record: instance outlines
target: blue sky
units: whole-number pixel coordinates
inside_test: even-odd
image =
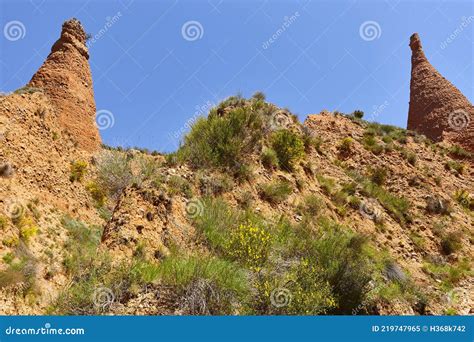
[[[59,1],[37,0],[0,0],[0,91],[10,92],[27,83],[49,53],[51,46],[59,36],[62,21],[75,16],[95,38],[89,43],[97,109],[112,112],[115,124],[101,131],[103,141],[110,145],[138,146],[165,151],[175,150],[179,143],[177,138],[197,115],[206,114],[209,106],[239,92],[246,97],[261,89],[269,101],[293,111],[303,120],[309,114],[318,113],[324,109],[351,112],[356,109],[364,110],[367,119],[405,127],[409,100],[410,62],[409,36],[414,32],[420,33],[425,52],[433,65],[473,102],[474,1],[317,1],[181,0]],[[20,34],[6,33],[5,27],[12,22],[19,22]]]

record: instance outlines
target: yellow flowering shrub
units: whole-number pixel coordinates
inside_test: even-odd
[[[8,221],[6,217],[0,215],[0,230],[2,230],[6,228],[8,223]]]
[[[330,284],[321,277],[321,268],[305,259],[303,259],[292,271],[288,276],[288,286],[292,295],[292,299],[289,303],[285,311],[289,314],[306,315],[313,315],[324,314],[338,305],[333,294]]]
[[[38,227],[31,217],[23,217],[19,223],[18,222],[18,226],[20,230],[20,238],[26,242],[29,242],[33,236],[34,237],[38,232]]]
[[[87,172],[87,168],[88,166],[87,162],[80,160],[71,163],[70,170],[70,180],[71,182],[78,181],[80,182],[83,178]]]
[[[89,182],[86,186],[86,190],[90,193],[92,197],[96,202],[99,207],[101,207],[105,205],[107,197],[106,196],[106,192],[102,187],[101,188],[97,182]]]
[[[270,234],[264,229],[249,223],[247,224],[241,224],[231,235],[230,241],[227,249],[230,256],[248,265],[252,270],[259,271],[267,259],[271,243],[270,238]]]
[[[295,265],[286,273],[279,276],[273,273],[259,273],[254,284],[255,294],[253,306],[254,312],[261,315],[273,315],[277,314],[290,315],[314,315],[325,314],[337,307],[337,302],[334,296],[330,285],[321,275],[321,268],[305,259],[303,259]]]

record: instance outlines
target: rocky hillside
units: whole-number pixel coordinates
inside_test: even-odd
[[[422,135],[401,128],[364,121],[361,110],[348,114],[330,111],[308,116],[303,124],[287,110],[266,102],[263,93],[256,93],[252,98],[230,97],[196,122],[178,150],[168,155],[144,150],[100,147],[97,129],[90,123],[95,109],[83,27],[75,20],[65,22],[61,36],[42,68],[27,86],[0,98],[0,258],[0,314],[397,314],[470,314],[473,306],[474,281],[472,275],[474,215],[472,153],[447,141],[435,142]]]

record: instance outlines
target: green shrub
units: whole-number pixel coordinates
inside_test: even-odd
[[[370,171],[370,178],[372,182],[380,186],[384,184],[387,178],[388,174],[387,169],[383,167],[375,167],[377,168],[372,168]]]
[[[463,174],[465,170],[466,167],[465,164],[455,161],[447,161],[445,164],[445,169],[448,171],[453,170],[458,174]]]
[[[102,233],[99,227],[90,227],[81,222],[66,217],[61,221],[68,232],[68,238],[65,245],[66,255],[64,259],[64,265],[67,275],[71,281],[71,286],[63,290],[48,309],[49,314],[80,315],[102,314],[108,312],[113,302],[123,303],[138,292],[144,285],[153,281],[158,275],[157,266],[137,257],[132,259],[112,264],[112,259],[106,250],[98,250]]]
[[[408,163],[414,166],[415,165],[417,161],[417,157],[416,154],[410,151],[404,150],[402,150],[402,156],[406,159]]]
[[[136,158],[137,167],[138,171],[138,175],[135,180],[135,181],[139,183],[145,180],[148,180],[156,178],[156,177],[159,173],[159,164],[152,158],[151,158],[144,156],[140,155]]]
[[[234,109],[222,116],[209,114],[208,118],[199,118],[193,125],[178,153],[179,158],[184,159],[196,167],[228,167],[232,168],[237,163],[241,163],[248,153],[252,152],[262,137],[263,120],[260,114],[248,107],[240,107]]]
[[[322,146],[323,140],[320,136],[316,136],[311,129],[310,129],[305,126],[303,126],[303,131],[302,140],[305,148],[305,152],[308,153],[312,150],[310,149],[313,148],[319,153],[322,154]]]
[[[423,270],[425,271],[436,279],[440,279],[442,281],[441,286],[446,290],[450,290],[454,288],[461,280],[469,276],[472,276],[472,272],[471,268],[470,261],[466,259],[462,259],[453,264],[445,263],[440,263],[428,262],[423,265]]]
[[[454,193],[454,199],[463,207],[469,210],[474,210],[474,199],[467,190],[462,189],[458,190]]]
[[[445,255],[449,255],[456,252],[461,249],[462,246],[461,241],[461,236],[459,232],[451,232],[442,237],[441,242],[441,247],[442,251]]]
[[[129,158],[122,152],[111,150],[104,150],[98,157],[96,162],[97,170],[97,175],[96,182],[99,188],[105,190],[113,199],[117,199],[125,188],[133,183],[134,179]]]
[[[232,168],[232,174],[238,183],[248,182],[252,181],[254,177],[253,168],[249,165],[245,164],[241,164],[239,163]]]
[[[330,285],[332,294],[335,300],[335,307],[328,313],[348,314],[364,302],[370,289],[369,283],[375,270],[372,265],[371,258],[367,248],[367,239],[363,236],[356,234],[345,228],[327,219],[320,219],[317,224],[319,230],[315,233],[308,233],[305,229],[297,231],[299,235],[297,239],[299,252],[308,260],[309,265],[313,265],[318,268],[317,272],[323,280]]]
[[[191,198],[193,195],[191,185],[186,179],[177,175],[171,175],[167,181],[169,195],[181,195],[187,198]]]
[[[234,184],[231,178],[225,174],[221,175],[214,175],[209,177],[205,176],[201,176],[199,179],[200,186],[200,190],[203,195],[213,195],[215,196],[220,195],[232,189]]]
[[[10,253],[6,253],[2,258],[2,259],[7,265],[11,265],[14,259],[15,259],[15,255],[14,257],[13,253],[9,252]]]
[[[382,141],[387,144],[391,144],[393,141],[393,140],[392,136],[388,135],[384,135],[382,138]]]
[[[14,262],[12,258],[7,269],[0,271],[0,289],[8,288],[8,287],[21,285],[20,290],[24,296],[30,294],[34,295],[40,293],[36,285],[36,279],[38,271],[37,268],[37,262],[30,252],[26,249],[18,248],[16,253],[20,261]]]
[[[261,158],[262,163],[265,168],[270,169],[274,169],[278,167],[278,157],[276,153],[273,149],[269,148],[267,148],[262,151]]]
[[[415,249],[419,252],[423,252],[425,250],[426,246],[426,242],[424,238],[420,235],[415,232],[411,232],[410,234],[410,238],[414,245],[415,245]]]
[[[454,145],[448,149],[448,152],[453,156],[459,158],[470,158],[472,157],[472,153],[464,149],[458,145]]]
[[[186,314],[197,314],[201,315],[208,314],[214,315],[223,314],[236,314],[235,302],[245,302],[249,292],[249,287],[244,272],[240,269],[235,264],[216,258],[201,256],[170,256],[163,261],[159,266],[158,278],[160,282],[166,285],[175,287],[181,298],[181,305]]]
[[[222,198],[210,199],[208,198],[203,200],[202,204],[203,206],[202,215],[196,218],[195,222],[197,230],[203,237],[211,248],[216,252],[224,254],[226,250],[229,233],[232,229],[232,225],[238,224],[239,219],[238,214],[231,209]]]
[[[248,191],[244,191],[240,196],[238,199],[238,201],[242,208],[246,210],[250,208],[251,208],[252,205],[254,200],[252,192]]]
[[[361,181],[362,188],[361,192],[365,195],[371,197],[376,198],[389,213],[396,221],[402,224],[411,221],[411,218],[408,211],[410,204],[406,198],[402,196],[400,197],[392,194],[388,191],[384,189],[376,184],[368,180],[355,176],[356,180]]]
[[[101,207],[105,205],[107,197],[106,195],[106,191],[100,187],[97,183],[98,182],[91,181],[86,185],[86,189],[91,195],[91,196],[99,207]]]
[[[370,135],[365,135],[362,142],[365,149],[371,152],[376,155],[380,154],[384,151],[384,147],[382,145],[378,144],[377,140],[374,136]]]
[[[19,227],[20,231],[20,237],[23,241],[27,243],[30,242],[33,237],[37,235],[39,229],[35,222],[29,217],[24,217],[22,219],[17,226]]]
[[[355,118],[362,119],[364,115],[364,112],[360,110],[356,110],[352,113]]]
[[[325,177],[322,175],[317,175],[317,178],[318,182],[324,193],[330,196],[333,194],[334,194],[336,186],[334,179]]]
[[[287,181],[277,181],[272,183],[262,184],[260,191],[262,199],[263,199],[271,203],[276,204],[281,202],[287,199],[288,197],[293,191],[291,184]]]
[[[71,286],[62,291],[47,310],[48,314],[75,315],[95,315],[107,313],[114,303],[124,303],[130,298],[137,295],[139,291],[157,277],[158,273],[157,266],[142,260],[133,259],[112,265],[111,260],[113,259],[104,251],[95,254],[90,260],[85,271],[77,270],[78,272],[71,275],[72,279]]]
[[[41,88],[28,86],[29,85],[25,85],[25,86],[14,91],[15,94],[32,94],[38,92],[43,92],[43,90]]]
[[[217,107],[216,112],[220,115],[223,109],[229,108],[242,107],[246,106],[247,102],[245,98],[240,94],[236,94],[238,95],[228,97],[228,98],[221,102]],[[213,112],[211,109],[211,114],[213,114]]]
[[[293,170],[295,165],[304,155],[304,146],[303,142],[299,136],[295,133],[291,131],[286,129],[282,129],[273,133],[271,137],[271,145],[273,149],[276,153],[279,162],[279,166],[285,170],[289,171]]]
[[[344,155],[348,155],[351,153],[353,146],[354,143],[352,138],[348,137],[342,139],[338,146],[338,149],[340,153]]]
[[[305,197],[302,205],[300,205],[300,211],[304,214],[309,215],[313,217],[319,214],[324,205],[324,203],[321,198],[313,194],[310,194]]]
[[[265,101],[266,97],[264,93],[260,91],[258,91],[253,94],[252,98],[258,101]]]
[[[313,264],[304,258],[302,261],[292,266],[290,270],[282,279],[260,274],[255,285],[256,293],[254,303],[258,314],[267,315],[283,314],[284,315],[314,315],[325,314],[336,306],[336,302],[331,290],[330,286],[321,275],[319,266]]]
[[[8,225],[8,221],[6,217],[1,215],[0,216],[0,230],[4,230],[7,226]]]
[[[166,154],[165,157],[165,161],[167,166],[169,167],[173,167],[179,164],[180,159],[181,155],[177,152],[171,152],[173,153]]]
[[[70,181],[72,182],[77,181],[81,182],[87,172],[87,168],[88,166],[87,162],[78,160],[80,161],[75,161],[71,163],[70,170]]]
[[[72,275],[86,271],[89,264],[91,264],[96,254],[98,245],[99,245],[101,237],[101,229],[95,226],[90,227],[83,223],[72,219],[68,217],[64,217],[62,220],[62,224],[66,229],[68,233],[68,238],[65,244],[65,247],[67,254],[64,259],[64,264],[67,274]]]

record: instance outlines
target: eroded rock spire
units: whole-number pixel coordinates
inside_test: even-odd
[[[436,141],[447,140],[460,145],[474,153],[474,108],[467,98],[452,84],[441,75],[428,61],[423,51],[419,35],[416,33],[410,37],[410,47],[412,51],[412,56],[411,60],[412,64],[410,90],[410,101],[407,128],[418,132]]]
[[[61,35],[51,48],[51,52],[44,63],[31,79],[29,86],[42,88],[49,97],[56,110],[56,114],[60,124],[78,144],[84,150],[93,151],[100,146],[101,140],[95,122],[96,109],[93,90],[91,73],[88,60],[89,56],[86,44],[86,34],[80,22],[73,18],[63,23]]]

